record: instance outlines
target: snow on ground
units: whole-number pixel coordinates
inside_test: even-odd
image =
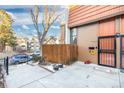
[[[10,66],[10,72],[8,76],[6,78],[7,86],[9,87],[16,88],[14,87],[25,88],[45,88],[43,87],[50,88],[82,88],[89,87],[96,88],[100,87],[101,88],[112,87],[116,87],[116,88],[120,87],[124,87],[124,73],[119,73],[121,72],[117,69],[106,67],[100,66],[93,64],[83,64],[83,62],[77,62],[61,70],[56,72],[57,73],[52,73],[42,68],[37,65],[33,65],[25,64],[14,66]]]

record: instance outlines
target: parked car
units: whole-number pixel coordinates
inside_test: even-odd
[[[35,50],[37,51],[34,51],[33,55],[40,55],[40,51],[39,50]]]
[[[32,57],[26,54],[19,54],[12,56],[10,59],[10,64],[16,64],[30,61],[32,60]]]
[[[28,56],[28,61],[29,61],[33,60],[33,56],[31,55]]]

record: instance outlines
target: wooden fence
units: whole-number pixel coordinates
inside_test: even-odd
[[[55,63],[70,64],[74,62],[78,59],[78,49],[77,45],[63,44],[51,44],[47,45],[43,45],[42,49],[42,53],[45,58],[45,61],[48,61],[54,63]]]

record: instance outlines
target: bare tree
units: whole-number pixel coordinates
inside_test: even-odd
[[[53,40],[55,44],[56,40],[58,39],[53,36],[49,36],[51,37],[47,39],[49,40],[45,39],[45,44],[47,44],[52,40]]]
[[[42,15],[43,18],[42,19],[41,25],[43,28],[43,29],[41,32],[38,25],[39,21],[38,19],[39,19],[40,8],[37,6],[34,7],[34,10],[31,10],[30,14],[31,12],[31,17],[35,28],[37,32],[38,40],[39,40],[40,48],[41,48],[44,43],[45,36],[46,36],[50,28],[54,23],[56,21],[58,21],[56,20],[60,18],[59,17],[63,14],[60,13],[59,15],[58,12],[55,10],[57,9],[56,6],[54,6],[48,7],[47,5],[43,7],[45,8],[44,9]]]

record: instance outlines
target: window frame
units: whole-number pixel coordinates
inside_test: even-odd
[[[73,28],[71,29],[70,30],[70,44],[77,44],[77,28]],[[76,38],[76,42],[74,41]]]

